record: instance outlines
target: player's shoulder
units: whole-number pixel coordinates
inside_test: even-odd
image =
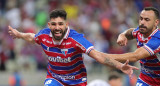
[[[49,28],[45,28],[41,30],[35,35],[37,36],[45,34],[49,34],[48,35],[50,34],[50,29]]]
[[[154,37],[160,39],[160,29],[157,29],[152,33],[152,37]]]
[[[83,37],[84,37],[84,35],[80,33],[79,34],[76,30],[70,29],[70,32],[69,37],[76,39]]]

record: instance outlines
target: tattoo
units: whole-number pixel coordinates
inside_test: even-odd
[[[132,33],[133,29],[130,29],[126,31],[125,34],[126,38],[129,40],[133,39],[134,37],[133,38]]]
[[[109,58],[106,58],[104,63],[107,64],[109,64],[111,66],[116,67],[116,64],[112,62]]]

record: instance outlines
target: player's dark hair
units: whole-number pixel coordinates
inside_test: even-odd
[[[52,10],[50,13],[50,19],[53,18],[61,17],[61,19],[62,17],[65,21],[66,19],[67,14],[65,10],[61,9],[54,9],[56,10]]]
[[[111,74],[108,78],[109,81],[114,79],[118,79],[122,77],[121,76],[117,74]]]
[[[156,18],[159,19],[159,10],[157,8],[151,7],[145,7],[144,10],[146,11],[150,11],[150,10],[154,11]]]

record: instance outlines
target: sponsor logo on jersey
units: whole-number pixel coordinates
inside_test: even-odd
[[[48,56],[48,60],[54,62],[67,63],[71,62],[71,58],[70,57],[66,58],[61,58],[60,56],[54,57]]]
[[[61,75],[58,75],[54,74],[53,77],[60,79],[65,79],[63,80],[67,79],[70,80],[68,79],[72,80],[70,79],[75,79],[75,76],[73,75],[63,75],[65,76]]]
[[[63,45],[70,45],[72,43],[70,42],[66,42],[66,43],[61,44]]]
[[[45,37],[43,40],[42,38],[42,41],[46,41]]]
[[[48,40],[44,38],[44,39],[41,40],[48,43],[51,44],[52,44],[52,41],[48,41]]]

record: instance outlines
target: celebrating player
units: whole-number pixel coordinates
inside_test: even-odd
[[[135,50],[135,52],[123,54],[113,55],[114,54],[107,55],[110,57],[122,62],[128,60],[132,62],[136,62],[136,61],[140,60],[141,72],[137,81],[137,82],[136,86],[160,86],[160,54],[159,56],[160,50],[160,31],[158,27],[159,21],[159,12],[156,8],[152,7],[146,7],[141,11],[139,21],[139,25],[137,28],[133,28],[129,29],[124,32],[120,34],[117,40],[117,43],[122,46],[126,45],[128,41],[135,38],[137,41],[137,45],[138,49]]]

